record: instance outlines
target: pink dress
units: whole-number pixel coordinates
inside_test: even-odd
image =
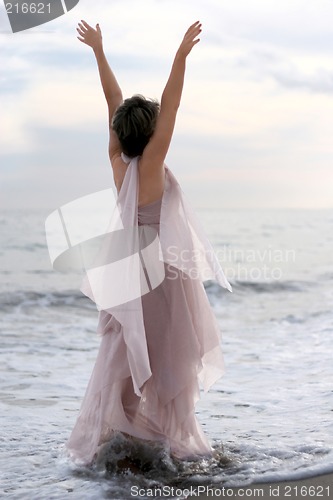
[[[138,231],[147,227],[154,229],[159,238],[159,255],[162,262],[164,277],[139,298],[135,298],[120,306],[100,307],[90,279],[80,289],[96,302],[99,309],[98,333],[102,335],[99,351],[76,424],[67,443],[67,448],[73,460],[87,464],[91,463],[102,445],[110,440],[117,431],[140,439],[163,443],[176,458],[187,459],[211,455],[212,449],[195,416],[195,404],[199,397],[199,378],[207,390],[224,372],[222,351],[220,347],[219,328],[209,303],[202,281],[202,275],[191,277],[187,267],[176,259],[174,252],[181,249],[182,245],[173,248],[172,259],[166,255],[172,241],[180,237],[176,219],[171,234],[161,229],[169,227],[168,219],[171,215],[181,217],[180,205],[175,200],[183,202],[183,195],[176,180],[166,166],[166,186],[162,199],[139,208],[133,204],[127,219],[136,217]],[[134,186],[138,187],[137,164],[132,161],[129,165],[119,197],[122,208],[122,219],[126,228],[126,196],[133,194]],[[193,249],[204,246],[208,250],[208,242],[203,237],[197,222],[190,215],[183,220],[191,219]],[[214,271],[207,275],[232,291],[230,286],[213,257],[209,256],[210,268]],[[147,274],[147,258],[143,261],[143,270]],[[138,189],[133,195],[136,204]],[[189,210],[185,203],[184,214]],[[138,321],[142,316],[142,324]]]

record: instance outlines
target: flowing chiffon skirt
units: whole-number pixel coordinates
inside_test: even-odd
[[[96,457],[101,446],[111,440],[115,433],[119,432],[141,439],[161,443],[177,458],[186,459],[212,455],[212,449],[195,415],[195,404],[199,397],[199,378],[204,365],[209,365],[216,379],[222,375],[224,368],[217,322],[211,309],[202,281],[191,277],[169,264],[165,264],[165,278],[160,285],[141,298],[149,358],[152,374],[141,389],[141,397],[134,392],[122,326],[111,314],[102,310],[99,314],[98,331],[102,337],[97,357],[76,424],[67,443],[68,451],[74,460],[89,465]],[[151,225],[159,231],[161,200],[138,208],[138,225]]]

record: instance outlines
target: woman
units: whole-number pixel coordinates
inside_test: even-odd
[[[218,326],[209,304],[202,282],[206,279],[214,279],[231,291],[231,287],[224,275],[209,243],[186,200],[174,176],[164,162],[172,136],[183,87],[186,59],[198,40],[202,25],[196,21],[187,31],[176,54],[168,81],[162,95],[161,104],[137,95],[123,101],[121,90],[103,52],[102,35],[98,23],[95,30],[83,20],[78,26],[79,40],[92,48],[96,57],[103,90],[108,104],[110,137],[109,154],[118,195],[119,219],[112,227],[118,227],[119,220],[123,229],[130,229],[131,241],[139,241],[138,258],[133,258],[124,273],[132,278],[116,283],[104,273],[104,283],[96,289],[90,276],[81,290],[96,302],[100,311],[98,330],[103,336],[95,365],[77,421],[67,445],[71,457],[86,464],[94,462],[101,446],[111,440],[115,433],[121,433],[138,441],[158,443],[170,451],[172,456],[183,459],[211,456],[213,450],[194,415],[194,405],[199,396],[198,377],[206,390],[223,374],[223,359],[220,347]],[[117,303],[107,293],[113,288],[120,292],[121,287],[127,287],[128,295]],[[138,283],[140,291],[136,296],[133,291]],[[101,288],[104,294],[102,299],[99,294]]]

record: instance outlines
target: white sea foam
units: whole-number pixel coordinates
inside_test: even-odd
[[[282,277],[278,280],[246,279],[234,276],[232,295],[212,283],[207,283],[207,291],[220,325],[227,370],[225,375],[197,405],[198,417],[216,449],[216,458],[195,463],[173,461],[161,450],[153,449],[152,468],[146,462],[144,474],[118,475],[112,465],[112,442],[106,455],[101,454],[96,469],[75,467],[66,459],[63,446],[73,426],[96,356],[100,340],[96,334],[97,316],[94,306],[78,292],[79,275],[62,275],[51,272],[42,229],[44,216],[37,213],[18,218],[12,213],[4,219],[7,230],[0,256],[2,285],[0,292],[1,323],[0,404],[1,445],[0,450],[2,488],[6,498],[62,499],[68,494],[77,499],[128,498],[130,486],[208,484],[229,486],[247,484],[254,480],[268,481],[301,478],[333,470],[333,444],[332,421],[333,401],[331,356],[333,345],[333,274],[331,264],[333,217],[327,212],[278,211],[249,213],[232,211],[222,214],[202,212],[201,217],[215,246],[242,249],[295,248],[295,262],[284,262]],[[129,442],[122,442],[122,451],[148,460],[151,448],[140,451]],[[253,263],[243,260],[246,267],[262,265],[262,260]],[[238,263],[230,261],[223,266],[231,268]]]

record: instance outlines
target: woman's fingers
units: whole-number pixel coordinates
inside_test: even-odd
[[[195,31],[199,29],[201,29],[202,23],[201,25],[200,21],[198,21],[196,22],[190,26],[188,30],[187,29],[187,33],[190,33]]]
[[[87,28],[84,27],[82,23],[79,22],[78,25],[80,29],[82,32],[86,32],[88,31]]]
[[[197,22],[190,26],[190,27],[186,33],[185,36],[186,39],[190,39],[192,40],[201,33],[202,24],[198,21]]]
[[[78,28],[76,28],[77,30],[81,36],[85,36],[90,31],[96,31],[100,34],[101,34],[101,30],[99,24],[96,24],[96,30],[89,25],[88,23],[83,20],[80,20],[82,21],[78,23]]]
[[[84,34],[86,33],[79,28],[76,28],[77,32],[82,36],[86,35]]]
[[[92,28],[86,21],[82,20],[81,21],[81,22],[86,29],[92,29]]]
[[[191,29],[190,33],[197,33],[201,32],[201,29],[202,25],[200,24],[196,26],[192,29]]]
[[[200,21],[197,21],[191,25],[189,29],[191,29],[195,27],[200,24],[201,24]]]
[[[79,36],[77,37],[79,41],[84,43],[89,46],[93,48],[97,47],[102,45],[102,34],[100,29],[99,24],[96,24],[96,29],[92,28],[85,20],[81,20],[78,24],[76,29]]]

